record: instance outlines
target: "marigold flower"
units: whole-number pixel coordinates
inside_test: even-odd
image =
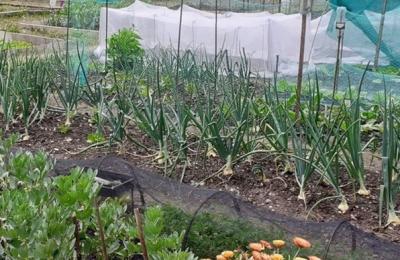
[[[263,260],[261,256],[261,253],[257,251],[252,251],[252,254],[253,260]]]
[[[308,259],[311,260],[320,260],[322,259],[316,256],[308,256]]]
[[[271,260],[284,260],[284,259],[283,255],[279,254],[274,254],[272,255],[271,256]]]
[[[223,251],[221,254],[222,256],[228,259],[232,258],[234,256],[234,252],[232,251],[228,251],[230,250],[226,251]]]
[[[224,257],[225,256],[219,255],[217,255],[216,258],[216,260],[229,260]]]
[[[271,256],[265,253],[261,253],[261,259],[264,260],[271,260]]]
[[[284,247],[285,245],[285,241],[281,240],[273,240],[272,244],[275,245],[273,246],[279,249]]]
[[[296,247],[304,249],[309,248],[311,247],[311,243],[308,241],[300,237],[295,237],[293,240],[293,242]]]
[[[267,241],[265,240],[260,240],[260,244],[262,244],[265,248],[269,249],[273,249],[272,245]]]
[[[262,252],[260,251],[264,250],[264,246],[260,243],[251,243],[250,242],[249,247],[252,251]]]

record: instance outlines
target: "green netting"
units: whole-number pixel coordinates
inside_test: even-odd
[[[328,31],[332,36],[336,37],[335,21],[338,14],[338,8],[342,7],[346,8],[346,24],[344,45],[358,52],[362,56],[374,62],[376,47],[379,41],[379,34],[382,15],[384,8],[384,0],[329,0],[333,13]],[[382,39],[380,48],[381,64],[400,67],[400,52],[398,46],[400,46],[400,37],[396,34],[400,29],[400,21],[398,18],[400,14],[400,0],[387,0],[386,13],[385,13]]]

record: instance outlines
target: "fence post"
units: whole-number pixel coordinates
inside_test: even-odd
[[[299,59],[298,70],[297,80],[296,95],[296,101],[295,110],[296,120],[298,120],[300,115],[301,99],[302,84],[303,76],[303,72],[305,45],[306,30],[307,22],[308,4],[308,0],[303,0],[302,3],[302,21],[301,28],[300,49]]]
[[[383,32],[385,20],[385,16],[387,8],[387,0],[383,0],[383,5],[382,9],[380,25],[379,30],[378,41],[376,44],[376,50],[374,62],[374,67],[375,71],[378,67],[379,63],[379,58],[381,46],[383,36]]]

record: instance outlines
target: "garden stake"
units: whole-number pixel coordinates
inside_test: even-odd
[[[134,187],[131,187],[130,190],[131,204],[132,210],[136,209],[135,208],[134,195]]]
[[[98,224],[99,232],[99,237],[101,242],[103,258],[104,260],[108,260],[107,248],[105,243],[105,239],[104,230],[101,220],[99,208],[99,203],[96,199],[95,204],[95,211]]]
[[[295,120],[299,120],[300,115],[301,99],[302,84],[303,76],[304,57],[305,41],[307,22],[308,6],[308,0],[303,0],[302,3],[302,9],[303,7],[302,14],[301,34],[300,45],[300,51],[299,58],[298,71],[297,80],[296,95],[295,116]]]
[[[343,45],[345,25],[345,9],[341,8],[340,8],[336,11],[341,13],[338,15],[340,16],[338,21],[336,23],[336,28],[338,32],[337,52],[335,70],[334,78],[333,91],[332,97],[334,100],[337,88],[338,80],[339,76],[341,59],[343,50]]]
[[[78,219],[77,219],[75,215],[73,218],[73,222],[75,226],[74,234],[75,238],[75,243],[74,245],[76,253],[76,258],[79,260],[81,260],[82,259],[80,243],[80,224]]]
[[[107,66],[108,52],[108,22],[109,10],[108,12],[109,7],[108,0],[106,0],[106,24],[105,39],[106,43],[105,41],[106,46],[105,53],[105,74],[107,74],[107,70],[108,70]]]
[[[149,258],[146,245],[144,231],[143,229],[142,216],[139,208],[135,208],[134,211],[136,223],[137,225],[138,233],[141,245],[144,260],[149,260]]]
[[[385,16],[387,9],[387,4],[388,0],[382,0],[384,1],[383,4],[381,16],[380,25],[379,30],[378,41],[376,45],[376,50],[374,62],[374,68],[376,71],[379,65],[379,59],[381,46],[382,44],[383,32],[385,20]]]

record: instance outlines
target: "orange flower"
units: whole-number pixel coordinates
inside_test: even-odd
[[[233,257],[234,256],[234,252],[232,251],[224,251],[220,254],[227,259],[229,259]]]
[[[263,249],[264,251],[264,246],[260,243],[250,243],[249,246],[250,249],[254,251],[261,252]]]
[[[320,260],[322,259],[316,256],[308,256],[308,259],[311,260]]]
[[[309,248],[311,247],[311,243],[308,241],[300,237],[295,237],[293,240],[294,245],[299,248],[306,249],[304,248]]]
[[[253,260],[263,260],[261,256],[261,253],[257,251],[252,251],[252,254]]]
[[[272,245],[267,241],[265,240],[260,240],[260,242],[265,248],[269,249],[273,249]]]
[[[221,255],[217,255],[216,258],[216,260],[228,260],[228,259]]]
[[[285,245],[285,241],[281,240],[273,240],[272,244],[275,245],[273,246],[279,249],[284,247]]]
[[[261,253],[261,259],[264,260],[271,260],[271,256],[265,253]]]
[[[284,260],[284,259],[283,255],[279,254],[274,254],[272,255],[271,256],[271,260]]]

